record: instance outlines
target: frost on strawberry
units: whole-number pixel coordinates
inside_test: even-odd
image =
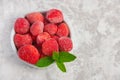
[[[38,12],[32,12],[34,13],[30,13],[26,15],[26,17],[31,24],[37,21],[45,22],[44,21],[44,15],[43,17],[42,13]]]
[[[50,23],[46,25],[45,24],[44,31],[50,33],[48,34],[52,35],[56,34],[57,30],[57,25]]]
[[[48,11],[46,15],[47,20],[52,23],[59,23],[63,21],[63,15],[61,11],[56,9],[52,9]]]
[[[24,34],[28,32],[30,27],[30,25],[28,21],[24,18],[18,18],[15,23],[14,28],[15,32],[19,34]]]
[[[15,34],[14,37],[14,42],[17,48],[21,48],[20,47],[28,44],[32,44],[32,39],[30,35],[28,34],[23,35],[19,34]]]
[[[18,54],[21,59],[31,64],[36,64],[40,57],[40,55],[38,51],[34,46],[30,45],[24,45],[26,46],[22,46],[18,51]]]
[[[36,39],[37,44],[40,45],[46,40],[52,37],[46,32],[42,32],[44,33],[39,34]]]
[[[58,41],[61,52],[62,51],[71,51],[73,47],[73,44],[71,39],[67,37],[61,37],[61,39],[60,37]]]
[[[43,32],[44,25],[43,22],[39,21],[38,21],[34,23],[33,23],[30,29],[30,31],[33,36],[37,36],[39,34]]]
[[[50,56],[52,56],[52,54],[54,51],[58,52],[59,51],[59,47],[57,41],[54,39],[53,38],[46,40],[42,45],[42,51],[45,55]]]
[[[56,34],[61,37],[66,36],[66,38],[69,34],[69,29],[67,24],[65,23],[60,23],[62,24],[58,25],[58,29]]]

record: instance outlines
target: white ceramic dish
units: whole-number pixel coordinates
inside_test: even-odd
[[[11,44],[12,48],[17,55],[17,50],[15,45],[14,42],[14,34],[15,36],[14,26],[11,31],[11,35],[10,36],[11,40]],[[40,68],[32,64],[26,62],[22,60],[18,57],[22,62],[34,68]],[[66,21],[68,20],[65,20],[65,19],[64,17],[64,21],[68,26],[68,27],[71,33],[71,31],[69,26]],[[69,36],[71,37],[72,36],[70,32]],[[45,13],[45,11],[42,12]]]

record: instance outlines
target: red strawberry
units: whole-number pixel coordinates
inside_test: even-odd
[[[51,23],[46,25],[45,24],[44,31],[49,33],[50,35],[54,35],[57,31],[57,25]]]
[[[43,32],[44,25],[43,22],[39,21],[38,21],[34,23],[33,23],[30,29],[30,31],[33,36],[37,36],[39,34]]]
[[[63,15],[61,11],[56,9],[52,9],[48,11],[46,15],[46,17],[48,20],[49,21],[52,23],[59,23],[63,21]]]
[[[17,48],[21,48],[20,47],[28,44],[32,44],[32,39],[30,35],[28,34],[23,35],[19,34],[15,34],[14,38],[14,42]]]
[[[15,24],[14,28],[16,33],[23,34],[27,33],[29,31],[30,25],[28,21],[24,18],[18,18],[15,23]]]
[[[18,51],[18,54],[21,59],[27,62],[32,64],[36,64],[39,59],[40,55],[38,51],[34,46],[30,45],[24,45],[26,46],[22,46]]]
[[[58,41],[61,52],[62,51],[68,51],[72,50],[73,46],[72,41],[70,38],[66,37],[61,37],[61,39],[60,37]]]
[[[50,56],[52,56],[52,54],[54,51],[58,52],[59,50],[58,44],[56,40],[52,38],[47,40],[42,44],[42,51],[45,55]]]
[[[37,37],[36,41],[38,45],[40,45],[46,40],[51,37],[47,32],[42,32],[44,33],[39,34]]]
[[[60,23],[62,24],[58,25],[58,30],[56,34],[61,37],[64,36],[68,37],[67,36],[69,35],[69,31],[68,27],[66,23]]]
[[[38,12],[32,12],[34,13],[30,13],[26,15],[26,17],[30,23],[33,23],[37,21],[42,21],[43,23],[44,19],[44,15],[43,17],[42,13]]]

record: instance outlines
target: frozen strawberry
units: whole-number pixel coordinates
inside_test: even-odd
[[[21,48],[20,47],[28,44],[32,44],[32,39],[30,35],[28,34],[23,35],[19,34],[15,34],[14,38],[14,42],[17,48]]]
[[[15,23],[15,24],[14,28],[16,33],[23,34],[27,33],[29,31],[30,25],[28,21],[24,18],[18,18]]]
[[[57,42],[59,38],[59,37],[55,35],[50,36],[55,39]]]
[[[43,22],[39,21],[38,21],[34,23],[33,23],[30,29],[30,31],[33,36],[37,36],[39,34],[43,32],[44,25]]]
[[[18,51],[18,54],[21,59],[31,64],[36,64],[39,59],[40,55],[38,51],[34,46],[30,45],[24,45],[26,46],[22,46]]]
[[[52,54],[54,51],[58,52],[59,50],[58,44],[56,40],[52,38],[47,40],[42,44],[42,51],[45,55],[50,56],[52,56]]]
[[[50,23],[46,25],[45,24],[44,31],[49,33],[50,35],[54,35],[57,31],[57,25]]]
[[[40,45],[46,40],[51,37],[47,32],[42,32],[44,33],[39,34],[37,37],[36,41],[38,45]]]
[[[58,41],[61,52],[62,51],[68,51],[72,50],[73,46],[72,41],[70,38],[66,37],[61,37],[61,39],[60,37]]]
[[[69,31],[68,27],[66,23],[60,23],[62,24],[58,25],[58,29],[56,34],[61,37],[64,36],[68,37],[67,36],[69,35]]]
[[[48,11],[46,15],[46,17],[48,20],[49,21],[52,23],[59,23],[63,21],[63,15],[61,11],[56,9],[52,9]]]
[[[44,20],[44,15],[43,17],[42,13],[38,12],[32,12],[34,13],[30,13],[26,15],[26,17],[30,23],[35,23],[33,22],[39,21],[43,22]]]

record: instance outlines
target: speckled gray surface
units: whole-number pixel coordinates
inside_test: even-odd
[[[0,80],[120,80],[120,0],[0,0]],[[74,43],[74,48],[72,52],[77,56],[77,58],[74,62],[70,63],[66,63],[67,69],[67,73],[63,73],[58,70],[55,64],[51,65],[49,68],[41,69],[36,69],[29,66],[21,62],[17,57],[16,53],[12,50],[10,38],[11,31],[13,27],[15,19],[19,17],[22,17],[27,13],[35,11],[45,11],[50,9],[52,8],[57,8],[63,11],[64,15],[65,15],[65,19],[68,23],[70,27],[72,35],[72,39]]]

